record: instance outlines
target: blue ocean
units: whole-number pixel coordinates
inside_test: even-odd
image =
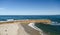
[[[7,21],[7,19],[8,19],[21,20],[32,19],[36,20],[34,19],[48,19],[52,21],[53,22],[55,23],[51,23],[51,25],[44,24],[40,23],[42,24],[35,24],[37,27],[41,29],[45,32],[50,34],[51,35],[60,35],[60,15],[0,15],[0,21]]]

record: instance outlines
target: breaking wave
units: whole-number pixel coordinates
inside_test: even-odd
[[[60,23],[56,22],[52,22],[51,25],[60,25]]]

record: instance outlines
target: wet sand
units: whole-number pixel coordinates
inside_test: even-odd
[[[38,31],[34,29],[29,26],[27,25],[29,24],[22,24],[22,23],[19,25],[21,30],[22,28],[21,27],[25,28],[24,29],[25,33],[24,32],[20,34],[22,34],[26,35],[24,34],[28,35],[40,35],[39,31]],[[19,33],[20,33],[20,32],[19,31]]]

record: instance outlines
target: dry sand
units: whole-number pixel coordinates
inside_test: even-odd
[[[24,22],[22,23],[14,21],[16,22],[11,21],[13,22],[0,22],[0,24],[12,24],[15,26],[16,25],[14,25],[16,23],[19,28],[17,32],[18,32],[17,35],[41,35],[40,32],[41,31],[36,30],[33,28],[27,25],[30,23],[26,23]],[[11,29],[13,28],[11,27],[10,25]],[[9,26],[8,28],[10,29]],[[14,30],[15,32],[15,29],[13,29]],[[13,27],[15,28],[17,27],[15,27]],[[10,31],[10,30],[9,29],[9,31]],[[12,31],[11,30],[11,32],[12,32]]]

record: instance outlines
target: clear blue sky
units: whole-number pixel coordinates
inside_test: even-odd
[[[0,15],[60,15],[60,0],[0,0]]]

